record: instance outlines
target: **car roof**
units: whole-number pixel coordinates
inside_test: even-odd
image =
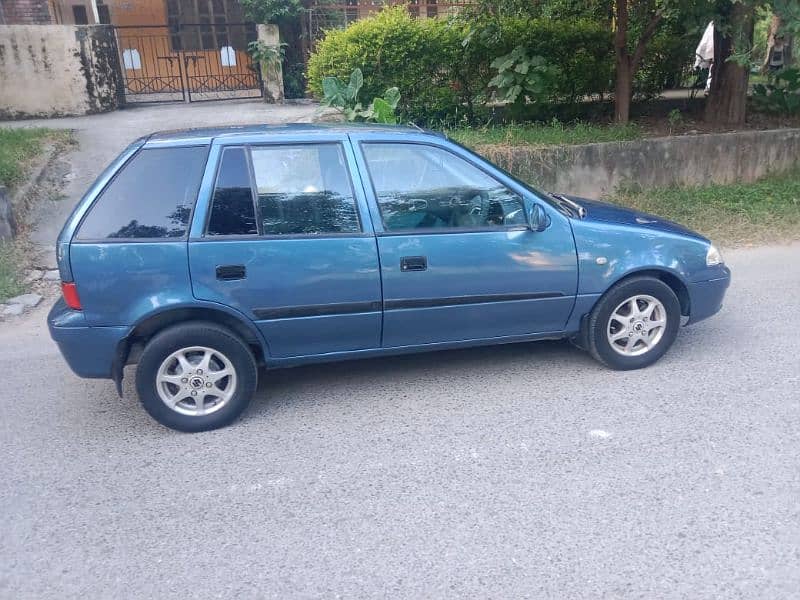
[[[334,133],[347,134],[351,133],[402,134],[425,134],[443,137],[441,133],[422,129],[415,126],[385,125],[364,123],[290,123],[292,124],[272,125],[263,124],[253,125],[241,125],[197,128],[155,132],[146,137],[147,142],[162,145],[208,144],[214,139],[268,134],[273,136],[324,133]]]

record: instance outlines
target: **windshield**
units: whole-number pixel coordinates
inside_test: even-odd
[[[538,199],[547,203],[560,212],[569,216],[573,216],[574,212],[571,208],[560,199],[549,192],[537,188],[523,181],[495,163],[490,161],[471,149],[448,137],[448,141],[458,146],[477,159],[483,162],[488,162],[499,171],[532,194]]]

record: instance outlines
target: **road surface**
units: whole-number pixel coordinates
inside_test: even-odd
[[[537,343],[307,367],[265,374],[246,418],[224,430],[194,436],[170,431],[152,422],[136,402],[128,370],[124,400],[117,399],[112,382],[80,380],[70,373],[44,329],[45,306],[19,322],[0,324],[0,367],[3,395],[0,476],[0,595],[4,598],[508,598],[797,598],[800,582],[800,245],[728,252],[734,280],[724,309],[717,317],[683,330],[671,352],[657,365],[642,371],[622,373],[606,370],[566,343]]]

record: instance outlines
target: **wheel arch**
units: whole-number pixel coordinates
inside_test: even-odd
[[[677,273],[669,269],[662,267],[648,267],[627,272],[609,285],[604,294],[618,284],[635,277],[649,276],[660,280],[672,289],[679,301],[682,316],[690,316],[691,304],[688,286],[684,279]]]
[[[626,272],[609,284],[605,291],[596,298],[591,304],[586,306],[584,311],[578,316],[577,332],[572,339],[579,347],[586,349],[589,345],[586,338],[588,318],[596,305],[613,287],[627,280],[637,277],[648,276],[659,280],[668,285],[676,295],[678,299],[682,316],[690,316],[691,310],[691,302],[687,284],[680,275],[666,268],[660,267],[646,267]]]
[[[119,342],[112,370],[112,376],[117,386],[117,390],[121,394],[123,370],[126,365],[136,362],[147,342],[157,333],[171,326],[192,321],[209,321],[227,328],[240,337],[251,349],[258,364],[265,364],[269,355],[269,349],[262,335],[252,322],[243,315],[216,305],[204,303],[200,305],[177,305],[166,307],[144,316],[131,326],[128,335]]]

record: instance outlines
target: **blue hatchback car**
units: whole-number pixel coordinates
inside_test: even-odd
[[[672,222],[612,205],[537,191],[442,135],[403,127],[294,125],[192,130],[157,134],[135,141],[98,178],[66,222],[56,247],[64,297],[49,312],[50,332],[73,371],[83,377],[114,379],[120,391],[124,366],[137,362],[136,387],[145,409],[162,424],[183,431],[209,430],[229,424],[245,409],[257,385],[258,366],[274,367],[477,345],[568,338],[611,369],[635,369],[651,365],[670,348],[682,323],[702,320],[719,311],[731,274],[709,240]]]

